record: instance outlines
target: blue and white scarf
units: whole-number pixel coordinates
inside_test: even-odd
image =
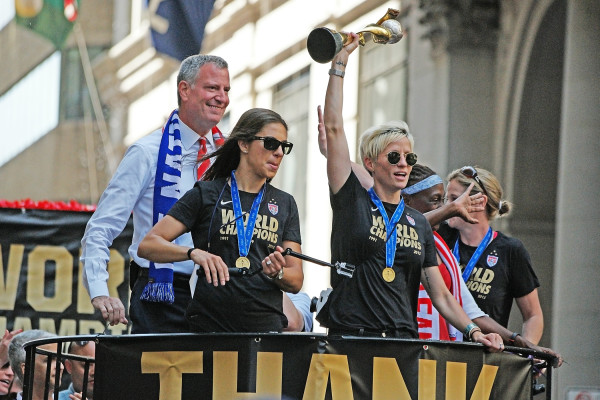
[[[182,165],[182,148],[181,135],[178,114],[178,110],[174,110],[163,129],[163,133],[160,144],[155,178],[153,208],[153,225],[163,218],[181,196],[180,184]],[[173,279],[173,263],[158,263],[150,262],[149,273],[149,280],[140,298],[146,301],[172,304],[174,300]]]

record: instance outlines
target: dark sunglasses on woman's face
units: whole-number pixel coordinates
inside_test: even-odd
[[[405,157],[406,161],[406,163],[410,166],[414,166],[417,162],[417,156],[416,154],[411,152],[412,153],[401,154],[400,152],[396,151],[392,151],[387,154],[387,158],[388,162],[392,165],[395,165],[399,163],[403,155]]]
[[[255,136],[250,139],[253,140],[259,140],[263,141],[264,148],[270,151],[275,151],[281,146],[284,154],[288,154],[292,151],[293,143],[286,141],[280,141],[273,137],[268,136],[264,137]]]
[[[485,188],[485,187],[481,181],[478,176],[478,174],[475,168],[471,166],[465,166],[460,169],[460,173],[464,176],[470,179],[474,179],[478,184],[481,188],[484,195],[485,194],[488,198],[489,196]]]

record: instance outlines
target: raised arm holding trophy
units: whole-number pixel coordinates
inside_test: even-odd
[[[325,63],[331,61],[344,45],[350,43],[353,39],[346,34],[338,32],[332,29],[324,27],[320,27],[313,30],[309,35],[307,41],[307,49],[312,59],[320,63]],[[365,38],[365,34],[370,34],[374,43],[381,44],[391,44],[396,43],[402,39],[403,35],[401,24],[395,18],[399,15],[399,11],[391,8],[389,8],[387,12],[377,23],[368,25],[357,33],[359,37],[359,45],[364,46],[366,42]]]

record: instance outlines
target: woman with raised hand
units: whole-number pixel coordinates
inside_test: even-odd
[[[513,300],[515,300],[523,318],[522,331],[514,333],[513,341],[519,334],[536,345],[541,338],[543,331],[543,315],[538,295],[539,282],[532,268],[530,257],[522,242],[493,229],[489,224],[498,216],[505,216],[510,210],[511,204],[502,199],[502,189],[498,180],[491,172],[479,167],[466,166],[450,173],[447,179],[448,183],[446,191],[447,202],[450,202],[462,195],[474,183],[471,193],[478,192],[482,193],[485,201],[485,209],[475,214],[478,224],[466,224],[458,218],[452,218],[440,226],[439,232],[461,265],[463,279],[481,309],[503,326],[507,327]]]
[[[200,181],[173,206],[167,215],[156,224],[140,244],[138,254],[157,263],[163,263],[191,259],[198,265],[200,274],[193,297],[186,313],[192,332],[281,332],[287,325],[282,304],[282,291],[297,293],[304,282],[301,261],[295,257],[281,255],[286,247],[301,253],[301,239],[297,206],[292,196],[274,187],[269,183],[276,174],[285,154],[289,154],[293,145],[287,141],[287,125],[280,115],[270,110],[255,108],[244,113],[223,145],[215,153],[205,156],[217,158],[205,174],[204,181]],[[170,242],[186,231],[191,231],[195,248],[183,247]],[[246,269],[244,276],[230,277],[229,268]]]
[[[479,307],[461,276],[460,268],[447,244],[437,232],[438,226],[434,226],[434,233],[440,271],[448,288],[461,304],[469,317],[485,332],[494,332],[500,334],[505,344],[531,349],[553,355],[558,358],[558,366],[562,365],[562,357],[552,349],[540,347],[518,334],[509,330],[484,313]],[[418,164],[414,164],[407,186],[402,192],[406,205],[414,208],[423,213],[440,208],[444,202],[444,187],[442,179],[431,168]],[[462,333],[457,331],[440,316],[435,307],[428,307],[431,303],[423,287],[421,287],[419,294],[419,307],[417,317],[419,325],[419,337],[423,339],[446,340],[462,340]]]
[[[430,225],[420,212],[405,206],[400,193],[406,186],[412,167],[416,162],[416,156],[413,152],[413,139],[405,122],[397,122],[370,128],[361,136],[360,147],[361,160],[373,179],[373,187],[366,191],[352,170],[348,145],[344,130],[342,112],[344,75],[349,56],[358,47],[358,35],[349,32],[352,42],[343,47],[333,60],[325,101],[324,116],[327,144],[327,170],[333,214],[331,251],[333,260],[345,261],[357,266],[353,278],[339,277],[332,279],[333,290],[329,298],[329,334],[417,338],[416,306],[420,280],[424,285],[435,305],[447,320],[464,332],[467,338],[484,344],[494,351],[499,351],[504,346],[498,334],[484,334],[467,316],[445,286],[438,269],[434,241]]]

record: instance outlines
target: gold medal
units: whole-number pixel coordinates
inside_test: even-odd
[[[236,267],[239,268],[249,268],[250,266],[250,262],[248,258],[243,256],[240,256],[236,261]]]
[[[392,282],[395,278],[395,273],[393,269],[389,267],[387,267],[383,269],[382,275],[384,280],[389,283],[390,282]]]

